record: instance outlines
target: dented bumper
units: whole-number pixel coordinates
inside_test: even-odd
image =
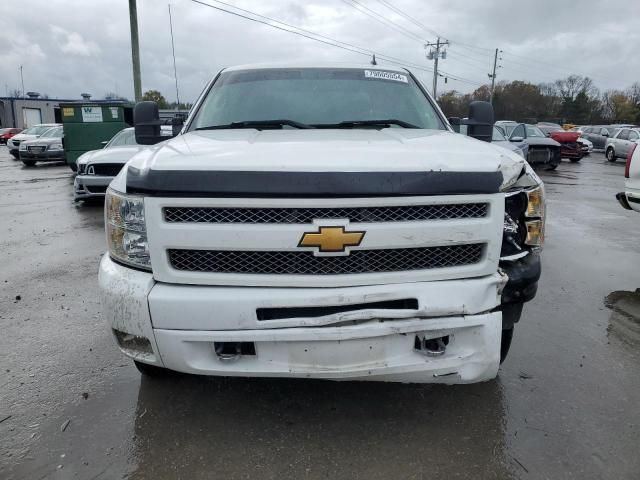
[[[498,371],[502,320],[498,308],[507,278],[500,274],[462,280],[335,288],[260,288],[175,285],[155,282],[152,274],[122,267],[105,256],[101,262],[100,279],[105,313],[112,329],[116,332],[123,352],[136,360],[187,373],[228,376],[300,377],[342,380],[374,380],[407,382],[468,383],[492,379]],[[121,332],[133,337],[148,339],[148,352],[142,352],[122,347]],[[219,345],[250,344],[253,352],[221,358]],[[430,340],[446,343],[446,348],[436,352],[422,347]],[[414,300],[405,308],[393,308],[402,300]],[[259,316],[257,311],[277,310],[276,314]],[[327,307],[339,308],[322,314]]]

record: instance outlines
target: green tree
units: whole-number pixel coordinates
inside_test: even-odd
[[[160,109],[167,109],[169,106],[167,101],[163,95],[157,90],[149,90],[143,93],[142,100],[145,101],[153,101],[157,103]]]

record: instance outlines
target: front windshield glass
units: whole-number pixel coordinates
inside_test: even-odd
[[[53,127],[55,128],[51,128],[42,134],[40,138],[47,138],[62,137],[63,132],[63,128],[61,127]]]
[[[546,135],[538,127],[527,125],[526,128],[527,133],[527,137],[546,137]]]
[[[501,133],[499,129],[495,127],[493,127],[492,141],[505,141],[507,140],[505,136]]]
[[[246,121],[287,120],[308,125],[332,125],[348,121],[387,120],[393,119],[411,124],[423,129],[446,129],[434,107],[408,74],[374,69],[330,68],[304,68],[300,69],[268,69],[223,72],[208,93],[203,103],[196,114],[190,129],[195,129]]]
[[[108,148],[120,146],[137,145],[135,138],[135,134],[133,129],[124,129],[117,133],[107,144],[104,148]]]

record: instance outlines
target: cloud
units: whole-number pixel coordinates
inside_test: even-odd
[[[82,56],[87,56],[98,55],[100,52],[100,47],[93,41],[86,41],[79,33],[69,31],[57,25],[49,25],[54,39],[62,52],[68,54]]]
[[[579,3],[548,0],[517,4],[500,0],[477,2],[464,0],[387,0],[429,29],[423,29],[375,0],[358,0],[364,5],[426,40],[434,41],[438,33],[451,41],[447,58],[439,64],[443,72],[462,79],[440,83],[440,89],[472,90],[479,84],[487,82],[495,48],[504,50],[497,80],[521,80],[548,82],[574,73],[591,76],[600,89],[624,88],[636,81],[640,66],[640,57],[632,50],[640,41],[640,32],[634,15],[615,15],[615,24],[607,23],[612,11],[623,12],[635,11],[637,0],[583,0]],[[0,76],[10,89],[19,83],[18,65],[24,64],[25,89],[46,92],[51,96],[77,98],[80,92],[87,91],[99,97],[110,91],[132,98],[131,54],[129,36],[128,2],[109,0],[30,0],[29,14],[25,14],[22,0],[3,0],[3,27],[0,31]],[[224,13],[188,0],[170,0],[172,4],[177,65],[181,100],[193,101],[208,81],[222,68],[230,65],[261,62],[306,61],[368,62],[370,57],[319,43]],[[346,42],[408,61],[427,70],[412,69],[427,86],[431,85],[433,63],[425,58],[424,41],[403,34],[338,0],[223,0],[228,3]],[[138,0],[138,7],[143,89],[159,89],[170,101],[175,98],[167,3],[156,0]],[[202,0],[213,5],[215,0]]]

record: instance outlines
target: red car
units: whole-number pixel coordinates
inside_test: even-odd
[[[0,129],[0,144],[6,144],[8,139],[21,132],[23,130],[19,128],[3,128],[5,129]]]

